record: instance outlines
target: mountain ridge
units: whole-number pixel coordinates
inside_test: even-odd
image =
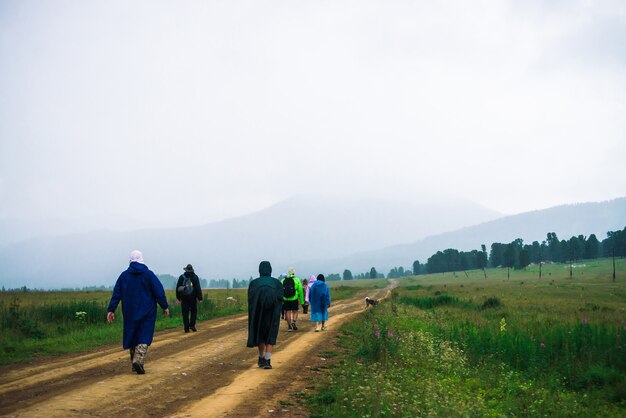
[[[195,227],[152,229],[119,232],[104,230],[61,236],[35,238],[0,248],[0,284],[13,288],[24,285],[38,288],[61,287],[77,287],[112,283],[124,267],[130,249],[141,249],[150,268],[157,273],[177,274],[186,263],[191,263],[204,278],[224,278],[256,276],[259,260],[269,259],[276,265],[291,264],[300,259],[325,258],[329,259],[346,256],[356,251],[365,251],[403,242],[411,242],[424,236],[499,217],[499,213],[463,199],[446,199],[418,204],[391,202],[385,199],[368,198],[354,199],[291,198],[253,213]]]
[[[463,251],[479,250],[482,243],[486,245],[488,250],[493,242],[508,243],[520,237],[527,243],[545,240],[548,232],[555,232],[560,239],[568,239],[572,236],[595,234],[599,240],[604,239],[608,231],[623,229],[626,224],[626,198],[623,197],[605,201],[568,204],[508,216],[457,230],[431,236],[412,243],[394,245],[377,250],[359,253],[333,260],[323,260],[327,267],[328,271],[341,272],[346,268],[357,274],[368,271],[372,267],[385,274],[392,268],[401,266],[410,269],[414,260],[425,263],[427,259],[438,251],[453,248]],[[303,269],[309,269],[321,262],[322,260],[303,260],[299,263]],[[533,226],[531,231],[529,225]]]

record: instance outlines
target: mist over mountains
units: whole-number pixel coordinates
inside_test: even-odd
[[[401,203],[380,199],[294,197],[255,213],[197,227],[141,230],[126,232],[115,232],[104,230],[67,235],[49,236],[34,238],[0,247],[0,283],[6,287],[15,288],[23,285],[40,288],[78,287],[113,283],[126,264],[128,253],[133,249],[142,249],[147,265],[157,273],[178,274],[187,263],[191,263],[202,278],[246,278],[258,275],[257,268],[260,260],[266,259],[272,261],[276,272],[301,260],[345,257],[356,252],[372,250],[400,243],[409,243],[426,236],[498,218],[501,214],[466,200],[456,199],[439,199],[423,203]]]
[[[540,243],[546,240],[547,232],[555,232],[559,238],[567,240],[573,236],[595,234],[600,241],[605,238],[608,231],[621,230],[626,226],[626,197],[604,202],[565,205],[509,216],[448,232],[427,237],[414,243],[395,245],[377,250],[358,253],[334,260],[320,260],[306,261],[300,264],[305,269],[310,269],[321,263],[330,271],[336,272],[348,268],[354,273],[366,272],[373,266],[380,272],[386,274],[391,268],[400,266],[410,270],[415,259],[425,264],[428,258],[438,251],[453,248],[463,251],[480,250],[481,243],[487,245],[487,252],[493,242],[508,243],[520,237],[528,244],[535,240]]]
[[[415,258],[423,262],[436,251],[451,248],[462,250],[479,249],[481,244],[489,245],[493,242],[508,242],[521,237],[527,242],[544,240],[546,232],[556,232],[561,239],[574,235],[595,233],[601,240],[608,230],[622,229],[626,223],[626,197],[606,202],[568,205],[511,216],[505,216],[465,200],[440,200],[421,204],[399,203],[381,199],[316,199],[300,197],[289,199],[255,213],[197,227],[141,230],[127,232],[95,231],[85,233],[34,238],[0,248],[0,284],[8,288],[24,286],[40,288],[77,287],[113,284],[121,271],[126,268],[128,253],[134,249],[142,249],[147,265],[156,273],[178,275],[187,263],[193,264],[199,275],[207,279],[256,277],[259,260],[271,260],[276,275],[293,265],[301,276],[316,273],[340,273],[347,268],[356,273],[368,271],[373,266],[383,273],[396,266],[410,267]]]

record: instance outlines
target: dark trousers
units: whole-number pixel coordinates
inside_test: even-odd
[[[192,298],[183,298],[181,301],[182,314],[184,327],[184,331],[188,331],[190,327],[195,327],[197,314],[197,298],[190,299]]]

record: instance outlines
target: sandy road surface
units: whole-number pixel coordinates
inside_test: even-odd
[[[296,379],[305,359],[312,353],[324,350],[324,343],[335,335],[338,325],[365,308],[360,294],[353,300],[339,302],[330,308],[329,330],[315,333],[307,315],[300,314],[299,331],[286,333],[284,320],[272,358],[273,370],[261,370],[256,366],[257,350],[244,347],[247,336],[247,315],[240,315],[201,323],[197,333],[183,334],[181,329],[158,333],[148,353],[145,376],[131,373],[128,351],[123,351],[119,345],[104,348],[88,354],[62,357],[39,364],[0,369],[0,416],[31,417],[149,416],[204,417],[211,416],[246,417],[263,415],[285,392],[283,388],[285,383]],[[386,294],[388,289],[368,291],[370,296],[379,298]]]

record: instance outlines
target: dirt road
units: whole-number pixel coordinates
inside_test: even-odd
[[[273,370],[259,369],[256,365],[258,350],[245,347],[247,335],[247,315],[242,315],[199,323],[197,333],[184,334],[181,329],[158,333],[148,353],[145,375],[136,375],[131,370],[128,352],[121,349],[121,345],[111,346],[86,354],[62,357],[32,365],[0,369],[0,416],[21,417],[109,417],[114,416],[157,417],[245,417],[266,415],[279,400],[287,395],[284,389],[285,382],[297,381],[308,358],[320,361],[314,354],[324,350],[325,343],[335,335],[339,325],[354,315],[364,310],[362,295],[355,299],[334,304],[329,311],[330,319],[327,331],[315,333],[307,315],[300,314],[299,331],[286,333],[284,320],[272,358]],[[367,294],[380,299],[389,289],[371,291]]]

